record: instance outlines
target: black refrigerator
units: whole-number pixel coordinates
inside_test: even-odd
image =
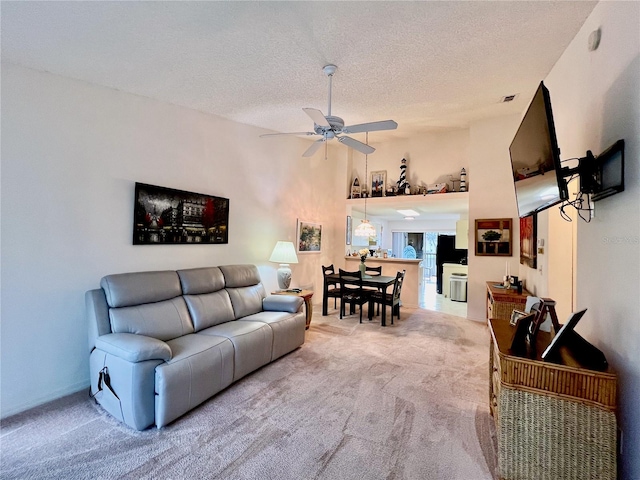
[[[455,235],[438,235],[438,240],[436,248],[437,287],[437,294],[443,294],[443,263],[449,263],[466,264],[468,252],[467,249],[455,249]]]

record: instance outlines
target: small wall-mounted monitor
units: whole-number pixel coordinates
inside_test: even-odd
[[[551,107],[549,91],[541,82],[524,116],[516,134],[509,148],[519,216],[524,217],[550,207],[568,198],[568,189],[561,170],[560,157]]]
[[[596,190],[591,197],[593,201],[597,201],[618,193],[624,191],[624,140],[620,140],[596,157],[596,167],[594,175],[596,186]]]

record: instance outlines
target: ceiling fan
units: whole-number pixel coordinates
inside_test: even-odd
[[[371,154],[376,150],[368,145],[343,134],[347,134],[360,133],[373,131],[392,130],[397,128],[397,123],[392,120],[387,120],[348,126],[344,126],[344,120],[339,117],[331,115],[332,78],[337,68],[335,65],[330,64],[323,67],[323,71],[329,78],[329,88],[328,115],[326,116],[319,110],[312,108],[303,108],[303,110],[314,122],[314,132],[299,132],[264,134],[259,137],[266,137],[284,135],[318,135],[322,137],[315,142],[303,153],[303,157],[310,157],[328,140],[335,138],[340,142],[364,154]]]

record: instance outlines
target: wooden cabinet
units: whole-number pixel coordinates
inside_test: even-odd
[[[565,478],[608,480],[616,480],[616,398],[617,376],[610,370],[600,372],[574,366],[560,365],[542,361],[539,356],[551,339],[551,333],[538,332],[535,358],[524,358],[513,355],[510,348],[513,329],[508,320],[490,319],[489,323],[491,335],[489,388],[490,410],[496,423],[498,442],[498,462],[500,477],[505,480],[517,479],[550,480]]]
[[[510,319],[513,309],[524,310],[527,296],[532,294],[525,289],[519,294],[515,289],[506,289],[495,286],[502,283],[497,281],[486,282],[487,288],[487,300],[486,313],[487,319],[495,318],[502,319]]]

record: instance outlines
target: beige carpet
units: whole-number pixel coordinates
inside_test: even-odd
[[[383,329],[376,320],[360,325],[356,315],[339,320],[336,315],[314,317],[303,347],[255,372],[162,430],[133,431],[112,419],[81,392],[2,421],[0,478],[92,478],[171,479],[194,478],[229,479],[445,479],[478,480],[496,478],[495,430],[488,412],[488,331],[485,325],[437,312],[403,309],[403,320]]]

